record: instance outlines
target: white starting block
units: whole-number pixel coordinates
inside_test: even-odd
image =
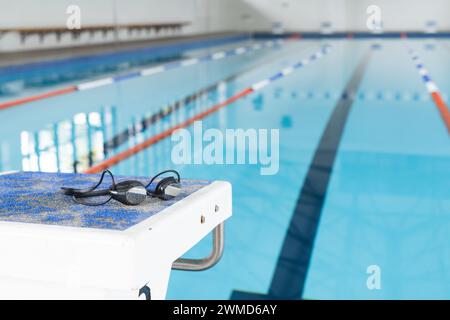
[[[171,268],[186,270],[203,270],[213,266],[220,258],[223,247],[223,223],[231,214],[231,185],[226,182],[182,180],[183,193],[173,200],[166,201],[150,198],[138,206],[126,206],[115,201],[100,207],[89,207],[76,204],[59,190],[61,186],[87,187],[97,181],[98,175],[55,174],[43,173],[12,173],[0,176],[0,299],[165,299]],[[213,232],[213,251],[210,257],[198,260],[178,259],[210,232]],[[125,179],[119,176],[118,181]]]

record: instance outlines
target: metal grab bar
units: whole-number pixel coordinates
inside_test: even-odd
[[[206,270],[212,267],[218,263],[222,256],[224,248],[224,223],[220,223],[213,231],[213,248],[211,253],[209,257],[201,259],[185,259],[181,258],[176,260],[172,265],[172,269],[176,270],[193,271],[201,271]]]

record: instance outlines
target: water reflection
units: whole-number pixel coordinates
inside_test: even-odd
[[[113,106],[104,108],[94,112],[76,114],[72,118],[53,124],[49,124],[39,131],[23,131],[20,136],[21,156],[21,162],[22,170],[29,171],[62,172],[81,172],[94,164],[157,135],[170,128],[204,111],[215,103],[223,101],[230,93],[226,82],[219,82],[174,102],[170,103],[155,111],[132,117],[127,124],[118,126],[117,108]],[[165,139],[149,150],[144,150],[125,163],[116,167],[119,172],[122,166],[127,166],[137,173],[146,171],[149,163],[155,168],[165,169],[165,166],[170,166],[170,161],[159,159],[158,154],[167,154],[167,150],[171,147],[170,139]],[[323,91],[311,90],[293,90],[288,93],[275,89],[272,93],[279,99],[287,98],[292,99],[329,99],[338,95],[328,90]],[[413,93],[407,92],[397,92],[394,96],[389,92],[360,92],[356,98],[362,100],[384,99],[389,100],[408,100],[418,96]],[[12,162],[7,146],[3,144],[0,148],[0,171],[12,169],[6,164]],[[254,109],[262,108],[264,101],[263,95],[258,95],[251,100]],[[287,114],[281,118],[280,127],[287,128],[292,127],[292,120]],[[217,128],[226,126],[218,119]]]
[[[173,127],[202,112],[224,98],[215,89],[220,87],[222,91],[227,89],[225,82],[219,82],[218,84],[205,88],[182,99],[169,104],[155,111],[147,113],[141,116],[133,116],[129,124],[119,131],[117,108],[113,106],[104,108],[99,111],[76,114],[70,119],[47,125],[43,129],[36,131],[22,131],[20,135],[22,170],[27,171],[62,172],[82,172],[97,163],[119,152],[136,145]],[[170,158],[159,159],[158,154],[166,154],[171,146],[171,139],[165,139],[150,150],[144,150],[133,157],[125,164],[137,173],[145,171],[151,162],[153,168],[163,166],[170,167]],[[121,164],[116,170],[120,170]]]
[[[21,140],[22,170],[27,171],[66,172],[78,172],[104,159],[106,155],[103,149],[103,143],[107,137],[116,135],[117,127],[116,107],[107,107],[98,112],[80,113],[73,116],[72,119],[66,120],[47,126],[43,129],[34,132],[26,131],[21,132]]]

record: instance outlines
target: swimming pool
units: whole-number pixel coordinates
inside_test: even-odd
[[[111,167],[116,175],[151,175],[168,167],[176,168],[187,178],[231,181],[233,188],[233,218],[227,223],[225,256],[215,268],[198,274],[173,270],[168,291],[168,299],[227,299],[258,298],[359,299],[450,298],[450,288],[447,271],[450,266],[448,249],[450,222],[450,142],[445,120],[429,91],[428,77],[434,80],[445,103],[450,92],[449,68],[450,40],[355,39],[288,40],[256,51],[172,69],[147,77],[137,77],[109,85],[37,101],[0,111],[5,121],[0,129],[0,170],[82,171],[136,145],[213,106],[311,55],[327,45],[332,49],[324,56],[203,118],[203,128],[234,129],[279,129],[279,172],[274,175],[263,176],[256,165],[174,165],[171,161],[172,140],[167,137]],[[184,53],[185,57],[200,57],[205,54],[254,44],[253,39]],[[374,265],[381,273],[381,289],[370,290],[367,280]],[[208,254],[210,239],[205,239],[188,255],[194,257]],[[41,89],[22,89],[20,97],[38,93]],[[416,65],[415,54],[427,71],[426,78]],[[51,88],[58,88],[59,82],[51,84]]]

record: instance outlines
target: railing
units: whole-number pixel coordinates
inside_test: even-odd
[[[183,27],[190,24],[189,22],[166,22],[162,23],[147,23],[135,24],[113,25],[96,25],[84,26],[80,29],[69,29],[65,27],[36,27],[14,28],[0,28],[0,38],[7,33],[18,33],[23,45],[28,37],[37,35],[42,43],[47,35],[55,35],[57,40],[60,41],[62,36],[69,33],[73,39],[78,39],[84,33],[89,33],[92,38],[97,33],[101,33],[105,38],[108,33],[113,33],[122,30],[126,30],[130,36],[134,32],[142,33],[143,31],[149,33],[154,30],[155,35],[163,31],[179,32]]]
[[[224,246],[224,224],[222,221],[213,231],[213,245],[211,254],[207,257],[202,259],[187,259],[181,258],[175,261],[172,266],[172,269],[178,270],[191,271],[203,271],[209,269],[218,263],[221,258],[223,254]]]

